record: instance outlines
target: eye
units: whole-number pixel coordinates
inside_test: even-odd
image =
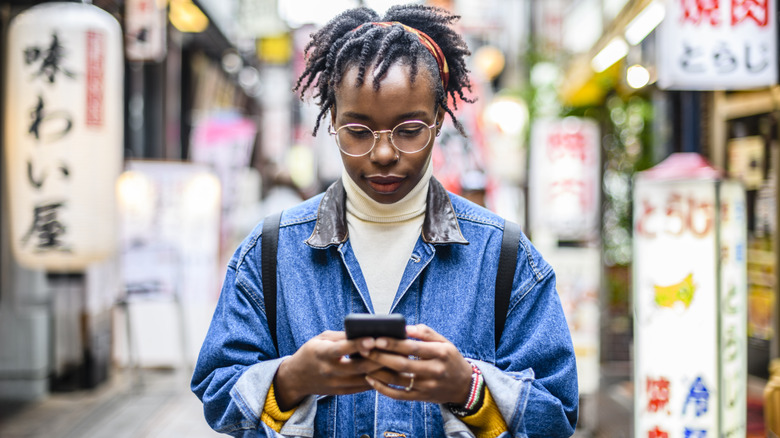
[[[401,137],[410,138],[416,137],[422,134],[425,127],[424,125],[416,123],[407,124],[401,125],[395,129],[394,135]]]
[[[368,128],[364,126],[360,125],[346,125],[342,127],[341,131],[353,138],[360,139],[373,137],[373,132]]]

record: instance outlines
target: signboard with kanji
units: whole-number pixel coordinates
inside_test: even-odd
[[[542,230],[553,234],[562,240],[586,240],[598,233],[600,216],[600,142],[598,125],[592,120],[574,117],[568,117],[563,119],[540,119],[535,122],[532,130],[529,192],[530,202],[530,222],[532,233],[536,230]]]
[[[747,344],[746,323],[746,237],[747,227],[744,189],[738,182],[725,180],[697,154],[674,154],[660,165],[637,175],[634,197],[635,423],[635,437],[717,437],[744,436],[746,429]]]
[[[133,61],[161,61],[166,56],[167,28],[168,21],[167,12],[167,2],[163,0],[126,0],[124,6],[125,30],[125,44],[127,59]]]
[[[121,170],[123,137],[123,78],[122,39],[120,25],[110,14],[88,3],[42,3],[25,11],[13,19],[9,27],[7,53],[7,80],[4,121],[6,160],[5,173],[8,183],[12,251],[17,261],[24,266],[52,271],[81,271],[91,262],[106,258],[115,252],[117,229],[116,223],[115,182]]]
[[[657,63],[658,69],[658,86],[663,89],[706,90],[724,89],[728,90],[749,89],[769,86],[777,83],[777,48],[776,0],[666,0],[666,16],[658,31]]]

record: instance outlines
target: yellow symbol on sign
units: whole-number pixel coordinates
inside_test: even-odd
[[[684,304],[685,308],[688,309],[695,293],[695,286],[693,282],[692,273],[689,273],[681,282],[666,286],[662,286],[654,285],[655,295],[655,301],[658,306],[668,308],[673,308],[677,302]]]

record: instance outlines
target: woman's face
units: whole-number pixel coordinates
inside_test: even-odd
[[[335,104],[331,114],[333,127],[337,129],[346,124],[355,123],[364,125],[375,131],[391,130],[403,121],[419,120],[428,125],[443,121],[444,110],[436,111],[434,82],[428,70],[420,69],[413,84],[410,80],[410,66],[396,63],[388,70],[379,90],[374,90],[371,79],[367,79],[360,87],[356,87],[357,67],[348,68],[339,87],[335,91]],[[347,173],[358,186],[375,201],[386,204],[397,202],[409,193],[421,179],[432,152],[433,145],[440,124],[431,130],[430,140],[423,150],[412,154],[400,152],[391,144],[388,133],[381,134],[374,147],[368,154],[358,157],[354,157],[341,153],[342,160]],[[366,72],[373,71],[370,66]]]

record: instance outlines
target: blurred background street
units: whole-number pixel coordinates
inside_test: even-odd
[[[458,102],[456,113],[469,136],[462,137],[447,118],[433,151],[433,174],[447,189],[518,223],[556,272],[558,289],[576,351],[582,405],[576,437],[640,438],[765,437],[780,433],[780,292],[777,176],[780,160],[777,0],[416,0],[453,11],[463,18],[455,25],[469,45],[473,104]],[[305,64],[303,52],[310,34],[344,9],[364,5],[382,13],[397,2],[386,0],[95,0],[89,2],[0,0],[0,383],[0,437],[215,437],[204,421],[200,402],[189,390],[189,377],[218,298],[226,264],[236,247],[262,218],[322,192],[343,173],[338,149],[324,126],[311,135],[319,110],[311,93],[301,99],[291,91]]]

